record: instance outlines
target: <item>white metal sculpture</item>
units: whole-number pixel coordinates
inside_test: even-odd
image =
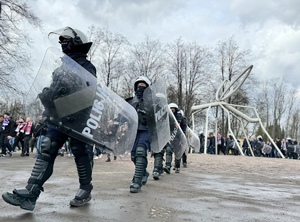
[[[225,100],[238,90],[245,81],[249,75],[254,65],[251,65],[233,81],[229,81],[228,79],[223,81],[217,90],[215,97],[216,101],[214,102],[200,105],[196,105],[192,106],[192,117],[193,131],[194,129],[194,114],[203,110],[207,108],[206,116],[205,131],[205,135],[208,135],[208,120],[209,112],[212,107],[219,107],[224,110],[227,114],[228,122],[228,132],[233,136],[235,143],[236,143],[241,154],[244,156],[242,149],[235,136],[231,128],[230,123],[230,118],[235,117],[241,122],[244,136],[247,138],[247,142],[253,157],[254,157],[254,154],[244,127],[242,119],[250,123],[259,123],[261,127],[282,158],[285,158],[278,147],[276,145],[271,137],[265,129],[257,112],[255,108],[256,107],[244,106],[226,103]],[[236,107],[242,107],[250,109],[253,109],[256,118],[250,117],[237,109]],[[205,136],[204,153],[208,152],[207,151],[207,136]],[[215,129],[215,137],[217,134],[217,120],[216,118]],[[215,146],[215,152],[217,155],[217,146]]]

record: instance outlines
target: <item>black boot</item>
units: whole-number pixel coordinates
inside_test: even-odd
[[[163,167],[162,168],[163,163],[162,165],[163,160],[162,155],[164,154],[160,153],[155,153],[154,156],[154,167],[153,172],[152,176],[153,174],[153,179],[155,180],[159,180],[159,178],[161,174]]]
[[[23,209],[32,211],[35,207],[36,201],[40,194],[43,189],[42,185],[43,185],[46,180],[50,177],[53,171],[53,163],[50,164],[49,162],[42,159],[38,157],[33,168],[32,172],[27,184],[26,188],[22,189],[14,189],[12,193],[7,192],[2,195],[2,198],[8,203],[15,206],[19,206]],[[45,146],[46,143],[51,144],[48,142],[49,138],[45,137],[43,141],[44,145],[41,146]]]
[[[186,168],[187,168],[187,157],[186,153],[183,153],[182,157],[183,167]]]
[[[180,171],[180,163],[181,159],[177,160],[179,159],[175,159],[175,173],[179,173]]]
[[[155,180],[159,180],[160,174],[157,169],[154,169],[153,173],[152,173],[154,181]]]
[[[110,162],[111,161],[110,157],[110,153],[107,154],[107,158],[106,162]]]
[[[132,182],[130,186],[130,193],[137,193],[141,191],[141,188],[143,184],[142,183],[143,175],[142,171],[138,165],[138,163],[136,163],[136,167],[134,176]],[[144,181],[144,182],[148,182],[146,181],[148,180]]]
[[[93,156],[92,148],[93,147],[89,145],[85,145],[85,147],[86,155],[83,155],[80,150],[83,148],[79,141],[75,146],[74,143],[73,143],[71,148],[74,154],[77,171],[79,178],[80,187],[79,188],[76,194],[74,199],[70,201],[70,206],[75,207],[79,207],[86,204],[87,203],[91,200],[91,192],[93,188],[92,181]]]
[[[164,167],[164,171],[168,174],[170,174],[171,170],[169,169],[171,169],[172,155],[173,154],[172,149],[170,146],[167,146],[166,151],[166,166]]]
[[[87,187],[85,189],[79,188],[76,194],[74,199],[70,201],[70,206],[75,207],[79,207],[84,205],[90,201],[92,197],[91,196],[91,191],[93,186],[90,184],[91,185],[87,185]]]
[[[130,193],[137,193],[141,191],[141,186],[143,185],[140,185],[138,180],[133,180],[132,184],[130,186]]]
[[[167,172],[165,173],[170,174],[171,170],[170,171],[171,167],[172,166],[165,166],[164,168],[164,172]]]
[[[146,166],[145,168],[146,162],[146,149],[143,147],[137,147],[136,151],[135,160],[135,170],[134,177],[130,186],[130,192],[133,193],[137,193],[141,191],[142,183],[143,176],[146,171]]]
[[[142,185],[146,185],[148,177],[149,177],[149,172],[145,171],[145,172],[142,178]]]
[[[8,203],[15,206],[19,206],[21,208],[25,210],[33,211],[35,207],[36,201],[38,198],[41,191],[44,189],[36,185],[30,185],[29,185],[25,188],[21,189],[14,189],[12,193],[7,192],[3,194],[2,195],[3,200]],[[31,189],[28,189],[27,187],[29,187],[31,186]]]

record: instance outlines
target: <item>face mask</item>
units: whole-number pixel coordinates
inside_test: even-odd
[[[64,41],[66,42],[61,42],[61,47],[63,52],[64,52],[70,48],[70,41]]]
[[[142,86],[138,86],[136,92],[135,93],[137,97],[137,98],[141,99],[143,97],[143,93],[146,88],[147,87]]]

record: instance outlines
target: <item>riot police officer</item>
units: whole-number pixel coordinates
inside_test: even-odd
[[[144,76],[140,76],[135,80],[134,85],[135,96],[125,100],[129,103],[136,109],[138,116],[138,128],[134,144],[131,153],[131,159],[135,165],[135,170],[131,185],[130,186],[130,193],[138,193],[141,189],[142,185],[146,184],[149,174],[146,169],[148,164],[147,155],[148,150],[150,150],[150,138],[148,130],[147,119],[143,96],[144,92],[147,87],[151,85],[150,80]]]
[[[181,112],[176,103],[170,103],[169,106],[176,119],[184,134],[186,133],[187,126],[186,121],[184,117]],[[168,143],[165,148],[166,152],[166,163],[164,169],[165,172],[169,174],[170,174],[170,170],[171,166],[172,158],[173,151],[171,146]],[[175,157],[175,173],[179,173],[180,171],[180,167],[181,157],[180,159],[176,159]],[[182,156],[183,166],[186,167],[187,167],[187,157],[185,153],[184,152]]]
[[[53,167],[58,151],[68,139],[68,135],[59,131],[49,123],[47,132],[41,145],[41,152],[38,156],[26,187],[22,189],[14,189],[12,193],[7,192],[2,195],[3,199],[8,203],[12,205],[19,206],[23,209],[28,210],[34,210],[36,202],[41,192],[44,191],[43,184],[49,179],[53,172]],[[91,146],[75,138],[71,138],[70,146],[74,155],[78,173],[80,186],[75,196],[75,198],[70,201],[70,205],[76,207],[84,205],[91,200],[91,192],[93,188],[92,183],[92,167],[93,155]],[[49,38],[55,36],[61,46],[63,52],[84,68],[92,75],[96,77],[96,67],[86,58],[92,44],[92,42],[88,42],[86,37],[81,31],[66,26],[65,28],[49,33]],[[43,116],[48,117],[56,114],[53,113],[53,100],[58,97],[58,91],[59,77],[64,75],[61,73],[56,73],[60,70],[58,69],[52,73],[53,79],[49,88],[45,88],[39,97],[45,109]],[[70,82],[70,87],[73,87],[74,83]],[[70,89],[66,88],[66,90],[72,90]]]

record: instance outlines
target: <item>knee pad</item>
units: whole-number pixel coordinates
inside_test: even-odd
[[[54,162],[55,158],[57,155],[59,148],[60,148],[57,142],[56,141],[52,141],[52,138],[47,136],[45,136],[41,144],[41,159],[43,159],[50,162]],[[40,158],[39,155],[38,158]]]
[[[136,150],[136,155],[134,156],[139,157],[146,157],[147,156],[146,149],[146,148],[142,146],[138,146]]]

